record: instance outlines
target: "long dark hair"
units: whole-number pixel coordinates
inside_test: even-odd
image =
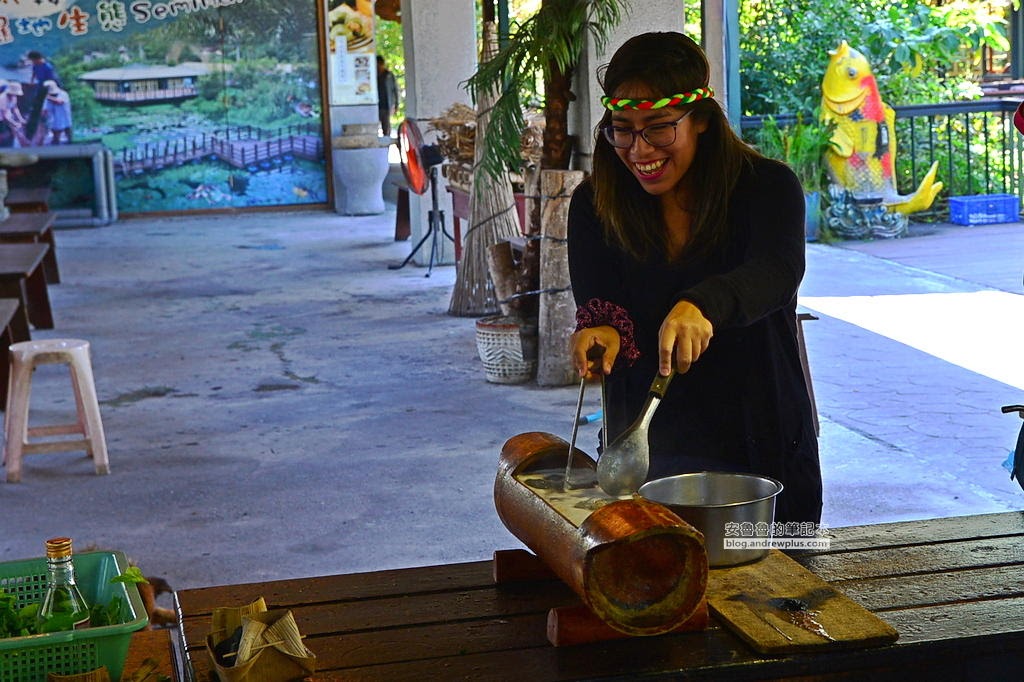
[[[699,136],[696,153],[691,169],[695,205],[689,240],[683,250],[683,257],[702,256],[714,251],[726,235],[728,199],[744,166],[760,155],[734,133],[722,108],[714,99],[705,99],[683,106],[694,110],[690,117],[708,122],[706,130]],[[667,229],[663,219],[658,198],[647,193],[600,133],[600,127],[611,123],[611,111],[606,111],[596,131],[591,179],[594,189],[596,210],[604,225],[606,239],[621,246],[627,253],[642,261],[657,257],[668,259]],[[597,75],[606,95],[614,96],[623,85],[644,87],[661,97],[709,86],[710,66],[701,48],[687,36],[673,32],[653,32],[638,35],[626,41]]]

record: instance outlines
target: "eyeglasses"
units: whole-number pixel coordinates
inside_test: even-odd
[[[653,124],[638,130],[632,128],[613,125],[602,126],[601,130],[605,138],[613,147],[625,149],[632,147],[638,134],[645,142],[654,147],[665,147],[674,143],[676,139],[676,126],[694,110],[690,109],[675,121]]]

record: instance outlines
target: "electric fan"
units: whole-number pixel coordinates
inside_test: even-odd
[[[407,118],[398,127],[398,145],[402,171],[410,190],[418,195],[423,195],[429,187],[431,191],[432,207],[428,215],[428,229],[403,262],[397,265],[388,265],[389,269],[399,269],[408,264],[428,239],[432,240],[431,249],[426,277],[430,276],[435,259],[439,254],[440,248],[438,240],[443,236],[454,242],[454,238],[445,229],[443,212],[438,209],[437,182],[437,167],[443,162],[443,157],[437,145],[425,145],[421,134],[414,120]]]

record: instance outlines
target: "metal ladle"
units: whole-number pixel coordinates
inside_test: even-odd
[[[667,376],[657,375],[650,386],[647,398],[636,420],[608,446],[604,450],[597,462],[597,477],[600,488],[609,495],[619,496],[636,492],[646,479],[649,467],[649,455],[648,426],[670,383],[675,374],[674,368]]]

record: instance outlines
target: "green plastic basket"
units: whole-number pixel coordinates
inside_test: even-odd
[[[111,583],[110,579],[122,574],[129,565],[125,554],[118,552],[88,552],[74,555],[75,574],[80,589],[89,604],[107,604],[115,596],[122,597],[122,622],[118,624],[55,633],[0,639],[0,679],[4,682],[45,682],[49,672],[67,675],[83,673],[106,665],[112,680],[120,680],[132,634],[146,626],[149,620],[136,584]],[[46,589],[47,571],[45,558],[0,563],[0,589],[17,596],[18,607],[42,601]]]

